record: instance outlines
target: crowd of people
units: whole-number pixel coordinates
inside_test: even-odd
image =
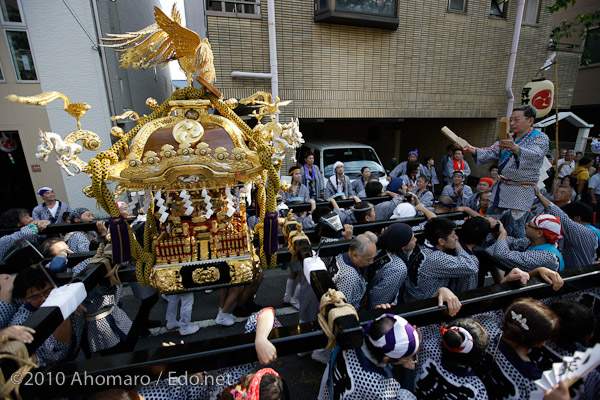
[[[600,194],[600,174],[590,174],[591,160],[568,152],[557,164],[558,184],[537,190],[540,167],[548,151],[548,137],[532,128],[535,112],[531,107],[516,107],[509,123],[514,136],[486,148],[449,146],[438,171],[430,155],[419,164],[417,150],[390,172],[388,186],[370,177],[369,167],[363,167],[360,178],[352,182],[344,173],[343,161],[335,162],[333,175],[324,181],[310,152],[304,154],[304,165],[290,167],[291,189],[281,193],[278,209],[282,216],[291,214],[306,228],[313,228],[320,242],[350,241],[347,252],[321,259],[337,288],[355,310],[389,309],[395,304],[433,298],[454,318],[462,306],[457,295],[490,282],[526,281],[536,275],[558,290],[564,285],[559,271],[594,264],[600,255],[600,230],[595,226],[594,213]],[[518,299],[505,310],[456,319],[440,326],[413,327],[406,319],[387,313],[365,326],[363,346],[353,349],[326,348],[313,351],[310,357],[325,364],[319,399],[441,398],[529,398],[545,366],[555,358],[598,342],[595,312],[579,298],[564,296],[550,300]],[[19,229],[0,238],[0,258],[22,239],[40,247],[45,256],[53,257],[46,274],[38,268],[26,268],[16,276],[0,275],[0,334],[29,343],[34,332],[20,325],[43,303],[53,288],[52,273],[66,271],[68,254],[92,251],[105,245],[106,226],[99,221],[95,231],[70,233],[60,238],[44,238],[43,232],[52,222],[94,222],[94,215],[85,208],[72,208],[56,199],[52,188],[44,187],[37,192],[44,202],[34,210],[12,209],[0,216],[2,227]],[[194,294],[168,295],[166,322],[148,320],[149,311],[159,299],[154,289],[131,284],[142,305],[133,321],[119,306],[123,286],[97,287],[89,293],[80,310],[66,319],[36,352],[41,367],[89,357],[94,353],[107,354],[133,350],[138,339],[156,325],[178,330],[182,336],[198,332],[198,326],[191,323]],[[289,399],[287,384],[273,369],[256,370],[255,364],[236,367],[239,383],[230,388],[166,387],[159,384],[138,390],[140,395],[152,399],[179,398],[210,398],[251,398],[250,392],[264,399]],[[230,327],[241,316],[248,317],[246,332],[256,331],[257,360],[264,365],[276,360],[275,347],[267,340],[270,329],[278,324],[271,308],[263,308],[252,301],[264,276],[260,273],[252,284],[221,289],[216,324]],[[298,309],[298,322],[317,321],[321,304],[302,271],[302,262],[291,263],[282,301]],[[546,399],[595,398],[600,379],[597,373],[589,375],[573,394],[562,384],[545,393]],[[476,165],[490,163],[489,176],[478,179],[472,189],[466,180],[472,173],[464,154],[471,154]],[[399,220],[384,230],[354,235],[354,225],[393,219]],[[565,322],[578,318],[583,327],[575,335]],[[404,222],[420,214],[427,222],[412,226]],[[442,215],[453,211],[464,212],[467,218],[449,219]],[[294,205],[310,203],[310,211],[294,213]],[[80,274],[87,266],[89,259],[72,268],[71,273]],[[353,207],[340,208],[339,199],[354,199]],[[391,366],[401,369],[402,380],[395,379]],[[363,199],[388,196],[375,204]],[[125,202],[119,206],[123,216],[128,216]],[[110,393],[96,399],[120,398]],[[247,218],[251,229],[259,219]],[[599,296],[598,290],[584,296]]]

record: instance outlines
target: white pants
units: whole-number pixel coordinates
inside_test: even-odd
[[[168,301],[166,315],[166,322],[172,324],[177,322],[177,310],[180,300],[181,302],[179,323],[181,328],[185,328],[189,325],[191,321],[192,309],[194,301],[194,295],[192,291],[188,293],[166,295]]]

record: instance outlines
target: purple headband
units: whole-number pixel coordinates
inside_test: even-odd
[[[381,349],[389,358],[400,359],[412,355],[416,350],[418,345],[416,339],[416,333],[411,324],[401,317],[391,314],[382,314],[377,320],[385,317],[389,317],[395,320],[393,327],[381,338],[377,340],[373,340],[368,334],[371,328],[373,322],[368,323],[364,330],[365,338],[369,340],[375,347]],[[406,350],[398,349],[396,348],[397,340],[398,339],[405,343],[398,343],[401,345],[406,344]]]
[[[414,155],[418,157],[418,149],[416,149],[407,153],[409,154],[407,155]]]

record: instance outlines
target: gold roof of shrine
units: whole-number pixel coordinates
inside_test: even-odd
[[[118,181],[122,189],[133,190],[146,188],[179,190],[222,188],[227,184],[232,185],[236,182],[253,182],[263,171],[256,152],[246,146],[247,139],[241,129],[232,121],[219,115],[209,114],[208,109],[212,106],[208,100],[173,100],[168,103],[174,111],[171,115],[153,120],[142,126],[132,141],[127,156],[117,163],[112,165],[109,170],[109,180]]]

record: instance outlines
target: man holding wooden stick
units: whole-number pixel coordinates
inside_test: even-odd
[[[517,106],[513,111],[509,121],[511,134],[502,137],[490,147],[484,148],[475,148],[463,139],[459,138],[468,151],[472,154],[476,166],[496,161],[498,162],[500,181],[494,185],[492,197],[494,210],[489,210],[487,215],[498,215],[507,209],[511,212],[505,225],[508,233],[514,237],[524,237],[525,231],[526,214],[529,212],[535,197],[535,188],[540,176],[540,170],[549,147],[549,139],[545,134],[532,128],[537,113],[536,109],[529,105]]]

